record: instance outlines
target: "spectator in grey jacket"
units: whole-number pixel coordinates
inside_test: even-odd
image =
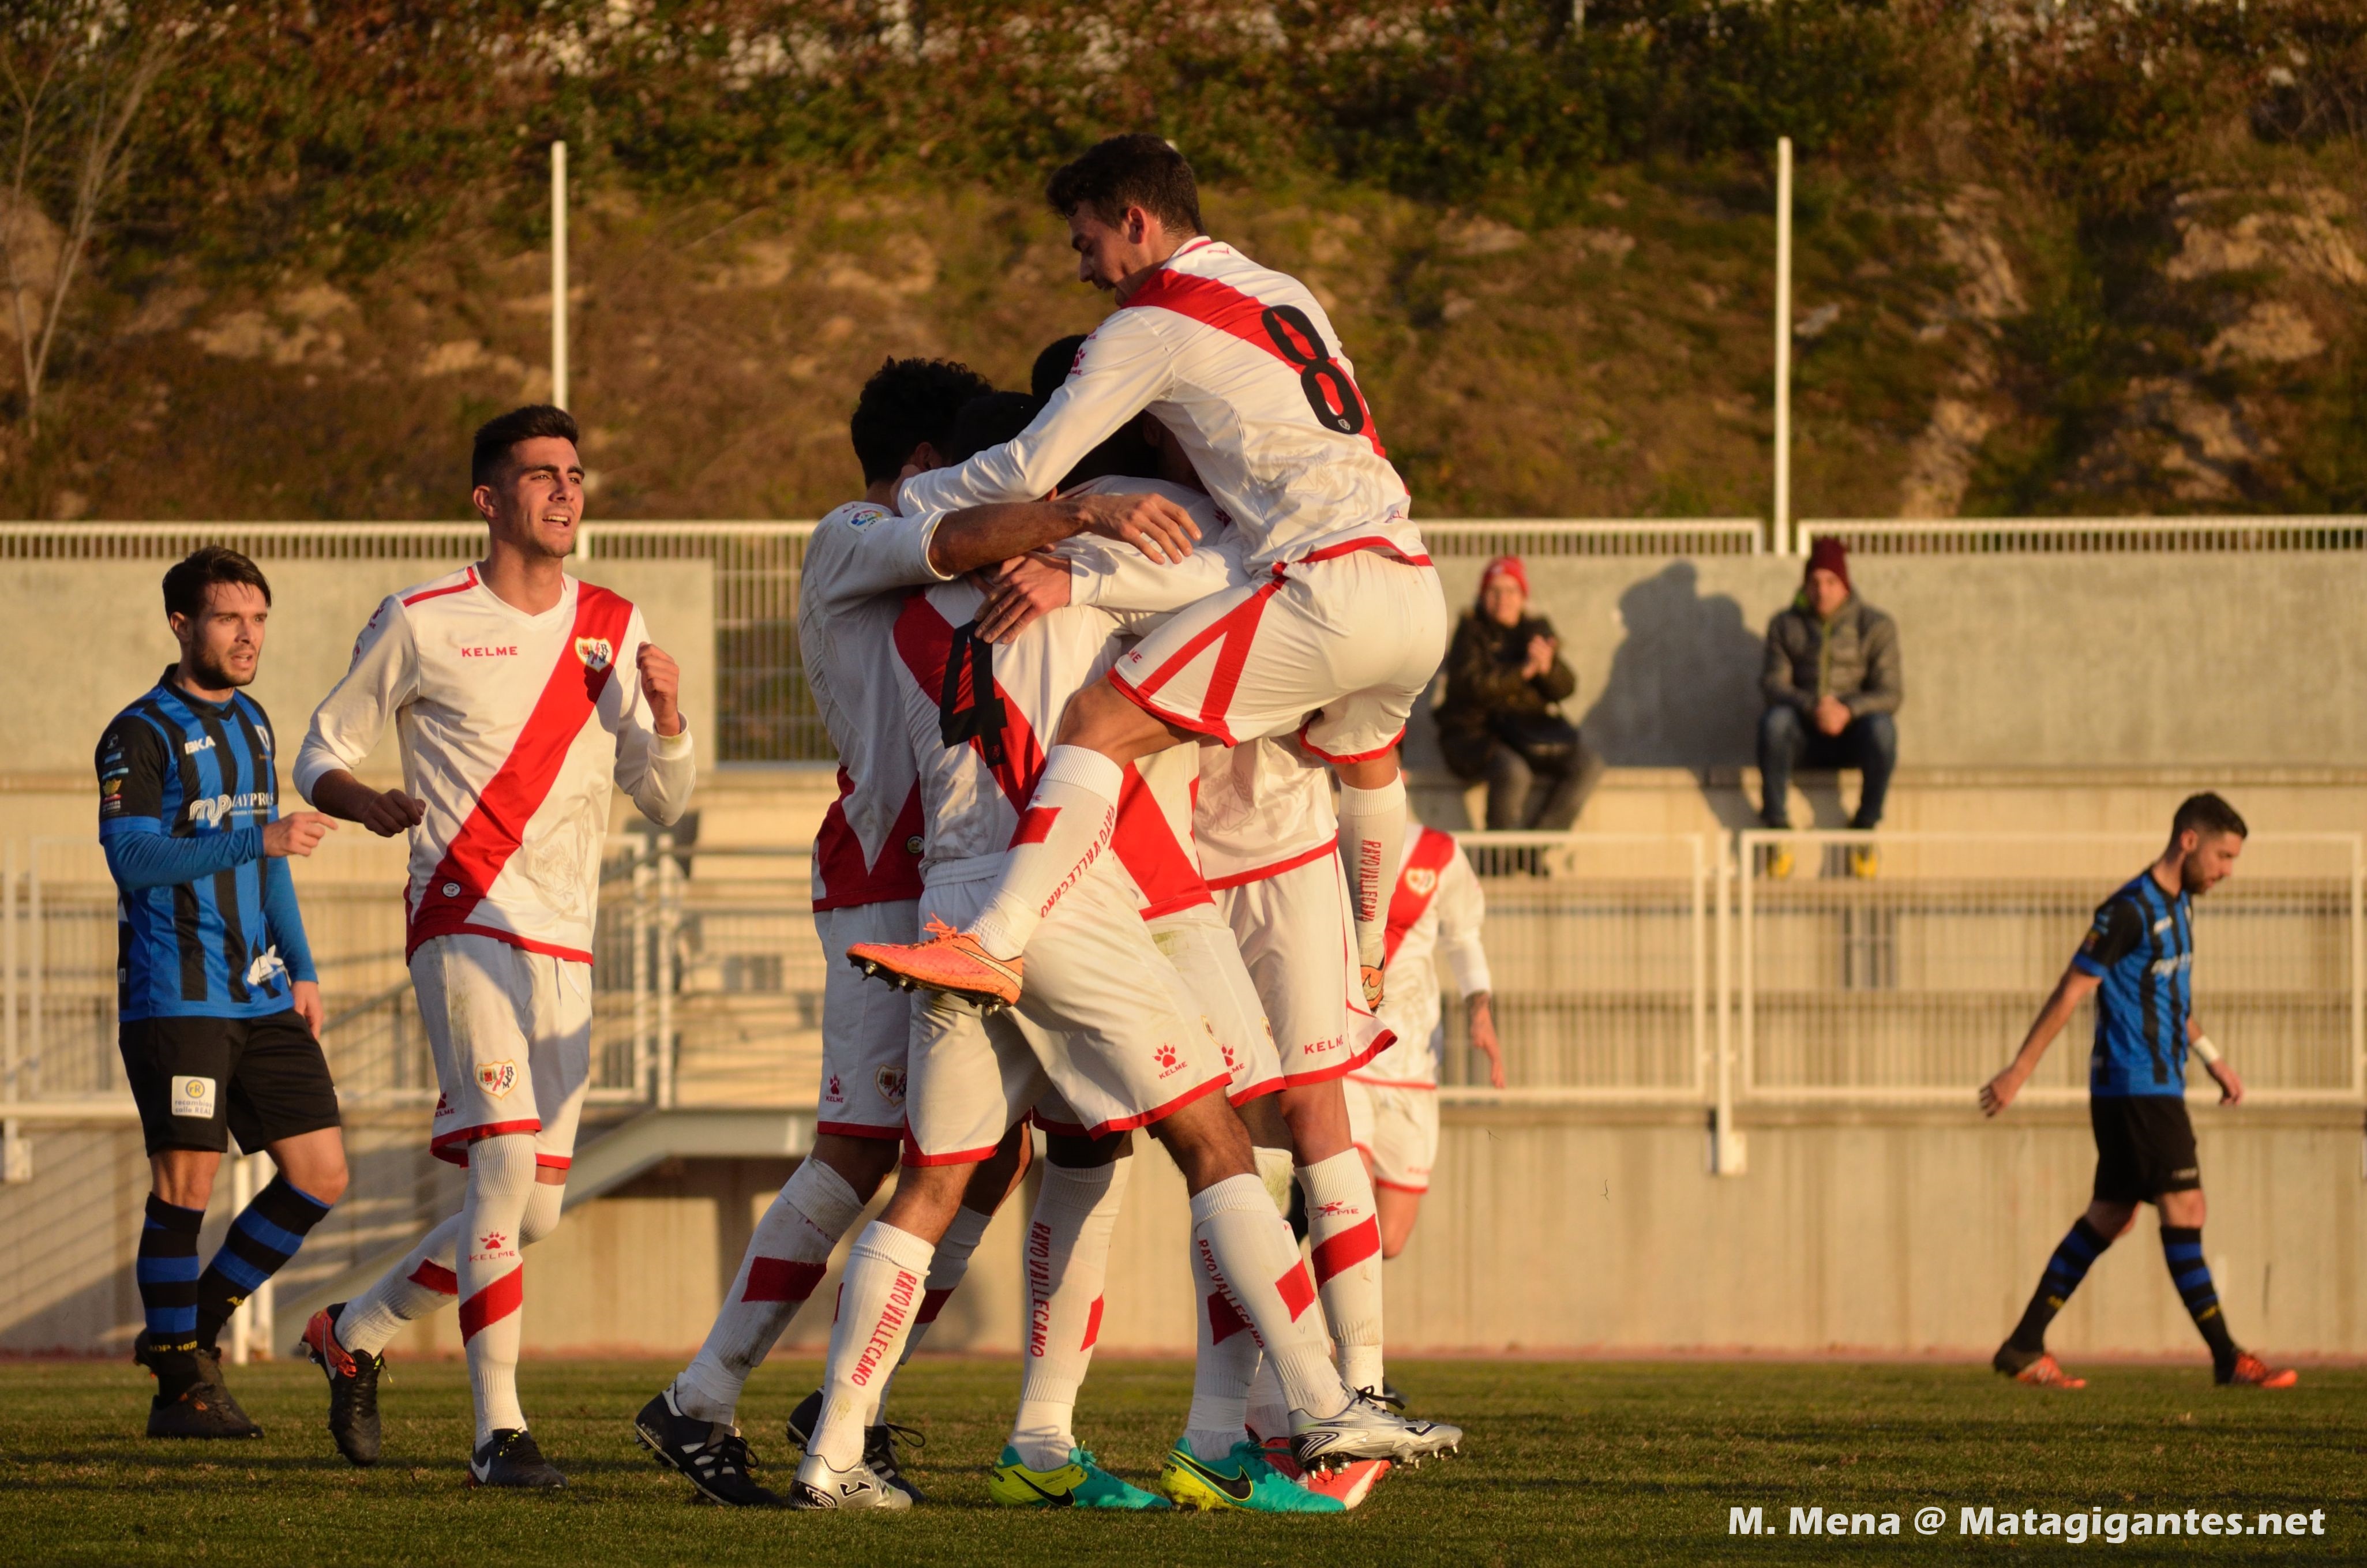
[[[1850,583],[1845,546],[1836,539],[1818,539],[1812,547],[1802,588],[1791,607],[1775,616],[1769,626],[1761,686],[1768,703],[1758,732],[1758,756],[1762,780],[1762,821],[1777,830],[1789,826],[1786,798],[1791,773],[1798,767],[1861,769],[1863,784],[1852,827],[1872,830],[1880,821],[1897,744],[1894,716],[1904,697],[1896,626],[1890,617],[1854,596]],[[1851,871],[1871,876],[1876,865],[1870,846],[1851,850]],[[1789,870],[1789,857],[1769,868],[1778,877]]]

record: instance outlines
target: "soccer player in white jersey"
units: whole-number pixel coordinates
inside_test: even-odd
[[[1423,826],[1410,835],[1390,904],[1386,940],[1389,981],[1379,1019],[1394,1035],[1394,1043],[1347,1076],[1345,1088],[1353,1137],[1372,1175],[1377,1203],[1382,1256],[1392,1260],[1404,1250],[1428,1187],[1438,1145],[1437,1085],[1444,1035],[1437,961],[1443,958],[1464,1005],[1471,1046],[1489,1059],[1490,1085],[1503,1087],[1502,1059],[1492,1016],[1489,973],[1481,937],[1486,901],[1477,877],[1451,835]]]
[[[1157,500],[974,509],[925,530],[894,517],[886,503],[900,471],[937,466],[963,405],[991,388],[959,364],[914,358],[887,361],[861,390],[849,429],[867,489],[864,499],[836,507],[817,524],[800,565],[798,623],[803,666],[839,760],[840,792],[818,833],[813,863],[813,915],[823,951],[835,954],[854,940],[915,935],[923,830],[918,780],[902,719],[893,630],[908,591],[1048,543],[1083,526],[1150,537],[1161,554],[1190,550],[1189,518]],[[825,978],[816,1143],[759,1222],[698,1357],[635,1418],[638,1439],[715,1502],[766,1506],[781,1500],[748,1475],[749,1456],[733,1426],[740,1391],[824,1275],[832,1251],[894,1166],[904,1131],[911,999],[834,963]],[[907,1352],[957,1286],[976,1245],[1019,1173],[1020,1140],[1011,1138],[978,1166],[930,1267]],[[923,1500],[897,1466],[885,1420],[873,1419],[865,1429],[865,1462],[884,1484]],[[820,1415],[819,1393],[791,1415],[790,1437],[804,1444]]]
[[[1146,933],[1130,888],[1110,861],[1087,869],[1039,933],[1039,961],[1015,1007],[987,1021],[969,1000],[933,995],[916,1019],[907,1096],[908,1168],[887,1211],[862,1233],[851,1254],[825,1376],[826,1403],[789,1500],[794,1507],[903,1506],[862,1464],[860,1436],[875,1382],[900,1353],[919,1284],[973,1163],[1039,1106],[1051,1122],[1095,1138],[1145,1126],[1170,1150],[1191,1191],[1196,1261],[1273,1354],[1295,1410],[1293,1439],[1307,1463],[1350,1457],[1410,1457],[1438,1451],[1460,1439],[1454,1428],[1405,1423],[1344,1389],[1305,1316],[1314,1293],[1254,1166],[1246,1132],[1220,1093],[1231,1077],[1182,982]],[[907,600],[895,634],[927,824],[923,914],[940,925],[971,915],[1009,846],[1037,830],[1020,811],[1043,764],[1042,735],[1074,692],[1114,657],[1109,616],[1082,605],[1048,616],[1003,650],[976,633],[984,590],[965,581]],[[1074,1499],[1104,1506],[1139,1507],[1153,1500],[1096,1471],[1072,1448],[1064,1483]]]
[[[1090,335],[1069,378],[1021,437],[957,466],[917,476],[900,488],[899,508],[923,515],[1043,494],[1084,453],[1146,407],[1175,435],[1212,496],[1246,533],[1252,582],[1180,613],[1127,654],[1111,676],[1070,703],[1033,801],[1048,826],[1040,838],[1014,847],[993,897],[973,923],[923,945],[866,947],[869,960],[930,989],[1008,1003],[1020,992],[1023,953],[1034,930],[1102,850],[1127,763],[1189,740],[1236,743],[1294,733],[1341,773],[1342,849],[1353,892],[1359,964],[1368,1003],[1379,1001],[1387,869],[1399,859],[1407,814],[1396,746],[1414,700],[1434,674],[1446,642],[1445,613],[1436,576],[1408,515],[1410,504],[1319,303],[1297,282],[1201,233],[1195,183],[1183,156],[1154,136],[1106,141],[1053,176],[1047,195],[1069,222],[1082,279],[1116,293],[1119,308]]]
[[[669,825],[684,815],[695,780],[693,744],[679,706],[679,672],[629,602],[562,570],[578,540],[585,500],[574,420],[560,409],[535,404],[495,418],[476,432],[471,499],[489,527],[487,554],[478,564],[388,597],[361,631],[348,673],[319,705],[294,768],[297,785],[322,812],[410,839],[406,951],[439,1083],[430,1148],[469,1172],[461,1210],[361,1298],[314,1316],[303,1341],[330,1376],[333,1435],[356,1463],[377,1458],[375,1386],[382,1348],[406,1321],[457,1293],[476,1412],[471,1484],[541,1488],[565,1484],[530,1436],[515,1387],[523,1289],[521,1250],[556,1226],[590,1067],[591,974],[600,862],[612,787],[621,785],[647,818]],[[391,722],[401,740],[404,786],[379,792],[354,776]]]

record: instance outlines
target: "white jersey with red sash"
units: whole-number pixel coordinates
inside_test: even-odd
[[[837,756],[839,792],[816,835],[812,871],[812,906],[819,912],[918,897],[923,837],[921,798],[912,753],[904,733],[894,631],[908,589],[943,581],[927,561],[934,521],[902,517],[874,503],[859,502],[838,506],[817,524],[800,562],[798,619],[799,644],[806,677]]]
[[[1395,1034],[1395,1042],[1351,1075],[1365,1083],[1411,1087],[1436,1086],[1442,1005],[1436,960],[1445,958],[1459,993],[1467,994],[1489,989],[1489,979],[1480,937],[1486,904],[1479,882],[1452,835],[1425,826],[1409,838],[1390,904],[1386,933],[1386,995],[1377,1017]]]
[[[983,504],[1028,500],[1046,494],[1093,448],[1146,409],[1175,434],[1213,498],[1247,534],[1246,562],[1256,576],[1276,564],[1374,548],[1402,560],[1427,562],[1402,481],[1388,460],[1344,352],[1323,308],[1299,280],[1255,263],[1229,245],[1201,236],[1189,242],[1089,335],[1064,383],[1022,435],[960,465],[914,476],[900,489],[899,508],[925,516]]]
[[[410,835],[406,954],[436,935],[474,934],[567,960],[591,962],[602,850],[613,780],[651,820],[671,824],[685,810],[696,777],[690,733],[662,738],[653,730],[635,661],[650,634],[636,607],[611,591],[568,577],[553,608],[532,616],[494,596],[471,567],[387,597],[359,636],[347,674],[318,706],[293,772],[306,798],[325,773],[359,767],[391,722],[400,738],[406,791],[423,801],[425,819]]]

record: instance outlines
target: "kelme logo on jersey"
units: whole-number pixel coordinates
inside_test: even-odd
[[[597,637],[581,637],[574,640],[574,649],[579,658],[587,669],[595,672],[607,669],[613,664],[614,649],[608,639]]]
[[[1172,1075],[1182,1069],[1183,1062],[1180,1052],[1173,1044],[1162,1043],[1153,1052],[1154,1059],[1161,1069],[1160,1075],[1162,1079]]]
[[[499,1062],[479,1064],[475,1071],[475,1078],[481,1090],[490,1096],[498,1099],[503,1098],[515,1088],[520,1076],[515,1062],[506,1060]]]

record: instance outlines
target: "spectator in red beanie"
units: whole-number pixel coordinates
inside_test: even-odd
[[[1445,660],[1447,689],[1437,715],[1442,755],[1450,771],[1465,782],[1488,782],[1487,826],[1489,830],[1565,830],[1573,824],[1604,769],[1603,760],[1580,742],[1578,730],[1559,710],[1576,690],[1576,676],[1558,653],[1558,640],[1550,620],[1528,613],[1529,582],[1521,559],[1505,554],[1490,561],[1482,572],[1477,603],[1460,620]]]
[[[1888,615],[1856,597],[1850,581],[1846,548],[1839,539],[1820,538],[1812,546],[1801,588],[1791,606],[1772,619],[1768,631],[1762,685],[1768,703],[1759,729],[1758,756],[1762,785],[1761,820],[1771,828],[1789,827],[1786,797],[1795,768],[1860,769],[1863,782],[1852,828],[1869,831],[1879,824],[1897,751],[1895,714],[1904,697],[1896,625]],[[1872,845],[1852,846],[1848,858],[1852,875],[1872,876],[1878,865]],[[1787,876],[1793,867],[1790,852],[1779,846],[1769,856],[1765,867],[1772,876]]]

